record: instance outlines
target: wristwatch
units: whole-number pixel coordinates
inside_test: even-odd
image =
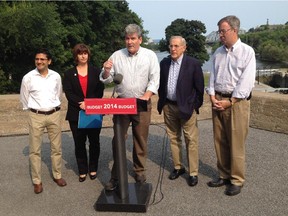
[[[231,104],[232,107],[234,104],[234,103],[230,97],[229,100]]]

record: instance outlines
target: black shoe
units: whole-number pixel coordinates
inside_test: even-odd
[[[90,179],[93,180],[97,178],[97,174],[95,171],[96,174],[92,175],[91,176],[91,171],[89,174]]]
[[[169,178],[171,180],[175,180],[176,179],[181,175],[185,173],[185,168],[180,168],[182,169],[175,169],[170,173]]]
[[[229,185],[228,185],[226,190],[225,193],[225,194],[229,196],[233,196],[239,194],[241,191],[242,186],[239,186],[231,184]]]
[[[86,176],[88,175],[84,175],[84,173],[82,177],[80,176],[83,174],[79,175],[79,182],[84,182],[86,180]]]
[[[198,181],[198,177],[196,176],[189,176],[188,180],[188,184],[189,186],[193,186],[197,185]]]
[[[211,187],[219,187],[230,184],[230,180],[226,179],[218,178],[217,180],[213,180],[207,183],[208,186]]]
[[[106,187],[104,187],[106,191],[111,191],[115,190],[118,186],[118,180],[116,179],[111,178],[109,182],[104,186]]]
[[[134,178],[137,184],[138,183],[145,183],[146,181],[146,176],[144,175],[138,175],[136,174]]]

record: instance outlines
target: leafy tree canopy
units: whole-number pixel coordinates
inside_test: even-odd
[[[266,60],[276,62],[288,62],[288,26],[286,25],[281,25],[278,27],[273,29],[269,28],[269,25],[267,28],[255,31],[250,31],[244,35],[240,35],[241,40],[246,43],[253,47],[255,51],[259,56],[260,60]]]
[[[127,24],[134,23],[142,26],[142,20],[133,12],[129,9],[127,1],[45,1],[41,2],[23,1],[12,2],[0,1],[0,67],[1,71],[0,78],[0,82],[4,84],[0,86],[0,93],[9,92],[18,92],[23,75],[35,67],[34,60],[35,50],[41,47],[46,47],[52,52],[52,63],[51,68],[62,74],[66,70],[73,65],[71,50],[77,43],[86,43],[91,49],[91,63],[101,68],[104,61],[116,50],[124,47],[124,29]],[[147,40],[146,36],[148,32],[144,30],[143,41]]]
[[[20,81],[25,73],[26,73],[34,67],[34,62],[35,50],[44,46],[50,48],[54,56],[53,61],[55,66],[63,64],[66,61],[65,56],[65,49],[61,42],[65,39],[67,32],[61,23],[54,4],[48,4],[40,2],[35,3],[33,2],[23,2],[16,4],[9,5],[1,2],[0,15],[0,47],[1,51],[0,58],[0,64],[4,72],[17,81]],[[45,11],[45,13],[39,13],[39,11]]]
[[[186,39],[187,45],[187,51],[186,49],[187,54],[191,56],[196,58],[203,63],[209,59],[209,56],[205,47],[205,39],[206,39],[204,35],[202,35],[206,33],[206,28],[204,24],[202,22],[193,20],[189,21],[190,20],[180,19],[175,19],[165,30],[165,38],[167,39],[162,39],[159,43],[159,47],[160,51],[169,51],[168,44],[169,46],[169,40],[171,36],[173,36],[177,35],[181,36]]]

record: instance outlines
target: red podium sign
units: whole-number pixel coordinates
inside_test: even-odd
[[[97,98],[91,99],[93,98],[89,99],[85,99],[86,113],[87,114],[137,114],[137,107],[136,98]]]

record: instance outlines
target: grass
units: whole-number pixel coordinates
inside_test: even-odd
[[[204,73],[204,86],[207,87],[209,82],[210,73]]]

